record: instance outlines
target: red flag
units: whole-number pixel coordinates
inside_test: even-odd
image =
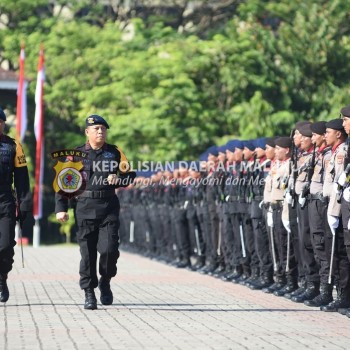
[[[43,98],[44,92],[44,82],[45,78],[44,65],[44,53],[43,46],[41,46],[39,57],[36,91],[35,94],[35,102],[36,106],[35,115],[34,126],[34,130],[36,141],[36,156],[35,177],[34,198],[34,202],[33,215],[36,220],[42,218],[42,188],[43,180],[44,158],[44,134],[43,130],[44,112]]]
[[[19,79],[17,93],[17,120],[16,127],[17,139],[22,142],[27,128],[27,98],[26,94],[27,84],[25,80],[25,57],[24,44],[22,44],[19,59],[19,65],[20,69],[19,74]]]

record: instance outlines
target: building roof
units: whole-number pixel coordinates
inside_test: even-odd
[[[9,71],[4,69],[0,67],[0,89],[5,90],[17,90],[18,82],[18,75],[13,71]]]

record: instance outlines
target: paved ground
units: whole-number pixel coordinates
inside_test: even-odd
[[[15,267],[9,278],[10,300],[5,304],[0,304],[0,349],[139,349],[327,349],[350,349],[350,319],[344,316],[326,313],[273,296],[185,270],[179,270],[133,254],[122,253],[119,266],[119,277],[113,280],[114,305],[105,307],[100,305],[97,311],[84,311],[83,306],[83,295],[77,283],[79,256],[78,247],[59,247],[25,248],[26,268],[21,267],[19,250],[17,246]]]

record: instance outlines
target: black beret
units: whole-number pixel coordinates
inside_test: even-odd
[[[100,125],[104,125],[108,130],[109,128],[109,126],[105,119],[98,115],[94,114],[86,118],[86,126]]]
[[[0,109],[0,119],[4,121],[6,121],[6,116],[3,110],[2,109],[1,107]]]
[[[341,119],[335,119],[328,121],[326,124],[326,128],[328,128],[345,132],[342,123],[343,125],[343,120]]]
[[[341,110],[341,115],[344,117],[350,117],[350,104],[349,106],[343,107]]]
[[[326,131],[326,122],[324,121],[319,121],[310,125],[311,131],[319,135],[323,135]]]
[[[302,125],[298,130],[300,133],[301,134],[306,137],[310,137],[312,136],[311,123],[307,123],[307,124]]]
[[[275,147],[275,140],[278,138],[276,137],[268,137],[265,142],[267,143],[265,144],[271,147]]]
[[[310,122],[308,121],[298,121],[295,125],[295,129],[299,131],[300,127],[304,126],[305,125],[310,124]]]
[[[291,148],[292,146],[292,139],[289,137],[280,137],[275,140],[275,145],[284,148]]]

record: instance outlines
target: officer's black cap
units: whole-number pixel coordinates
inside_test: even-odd
[[[265,139],[266,145],[270,146],[271,147],[275,147],[275,143],[276,137],[269,137]]]
[[[312,136],[311,123],[307,123],[309,124],[305,124],[300,127],[299,126],[298,132],[299,130],[300,134],[306,137],[310,137]]]
[[[298,121],[295,125],[295,129],[299,131],[300,133],[300,130],[299,129],[303,126],[311,123],[308,121]]]
[[[108,130],[109,128],[109,126],[105,119],[98,115],[94,114],[86,118],[86,126],[100,125],[104,125]]]
[[[341,110],[341,116],[344,117],[350,117],[350,104],[349,106],[343,107]]]
[[[343,122],[342,119],[335,119],[328,121],[326,124],[326,128],[330,128],[331,129],[340,131],[344,132]]]
[[[326,122],[324,121],[317,121],[319,122],[312,123],[310,126],[311,131],[316,134],[321,135],[323,135],[326,131]]]
[[[6,116],[3,110],[2,109],[1,107],[0,109],[0,119],[4,121],[6,121]]]
[[[275,145],[284,148],[291,148],[292,146],[292,139],[289,137],[278,137],[275,141]]]

